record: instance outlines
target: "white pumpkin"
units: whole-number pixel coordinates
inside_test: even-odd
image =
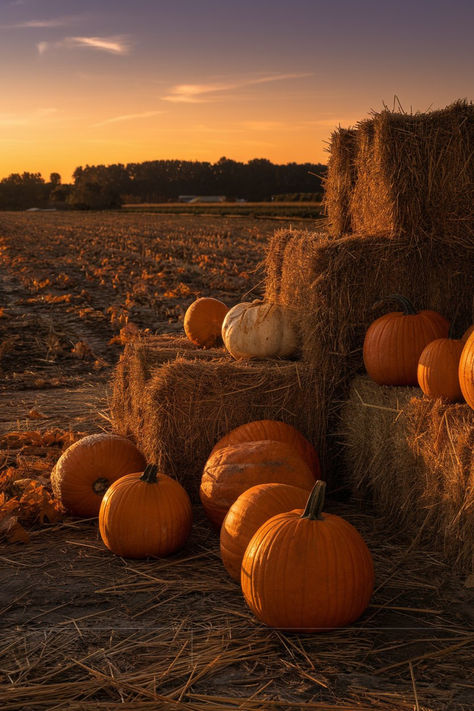
[[[227,312],[222,325],[222,336],[225,347],[235,359],[286,357],[294,354],[299,346],[292,311],[278,305],[255,300],[256,301],[239,303]]]

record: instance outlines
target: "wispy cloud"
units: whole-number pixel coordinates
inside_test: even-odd
[[[71,49],[86,48],[102,51],[109,53],[121,55],[128,54],[130,50],[130,42],[124,36],[104,37],[90,36],[92,37],[67,37],[59,41],[53,42],[43,41],[38,43],[37,47],[39,54],[44,54],[47,50],[59,48]]]
[[[289,73],[285,74],[269,75],[256,78],[252,78],[235,81],[229,81],[220,83],[198,84],[180,84],[172,87],[169,94],[162,97],[164,100],[179,103],[201,103],[216,100],[214,96],[208,95],[223,92],[227,92],[258,84],[302,78],[312,76],[312,73]]]
[[[143,119],[150,118],[163,113],[162,111],[149,111],[145,112],[139,113],[121,115],[110,118],[97,123],[93,124],[93,127],[98,127],[114,123],[138,119]]]
[[[259,120],[261,121],[245,121],[240,124],[244,129],[258,131],[273,131],[281,129],[287,129],[288,125],[283,122],[279,121]]]
[[[12,24],[0,25],[0,28],[19,29],[52,28],[63,27],[73,22],[77,18],[69,17],[61,17],[57,18],[53,18],[45,20],[32,20],[20,22]]]
[[[57,109],[55,108],[40,108],[27,113],[29,114],[7,113],[0,113],[0,126],[5,127],[18,127],[31,125],[39,123],[43,119],[47,118],[56,113]]]

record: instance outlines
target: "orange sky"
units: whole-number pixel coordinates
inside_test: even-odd
[[[66,183],[77,165],[173,158],[216,161],[222,156],[243,161],[264,157],[276,162],[327,162],[325,149],[331,130],[339,124],[347,126],[386,104],[392,106],[396,94],[407,111],[441,107],[460,97],[472,98],[473,57],[470,36],[473,18],[472,3],[431,1],[384,3],[362,0],[356,5],[346,0],[331,4],[318,0],[218,2],[214,0],[101,1],[81,0],[4,0],[0,13],[0,59],[2,86],[0,101],[0,178],[14,172],[59,172]]]

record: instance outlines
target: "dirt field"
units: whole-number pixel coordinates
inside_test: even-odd
[[[193,534],[183,552],[164,560],[130,561],[111,555],[99,540],[96,521],[66,519],[47,526],[32,525],[29,543],[2,543],[0,551],[0,675],[0,708],[8,711],[122,709],[194,709],[198,711],[228,709],[404,710],[463,711],[474,708],[472,591],[467,583],[450,575],[448,565],[404,538],[388,539],[370,512],[357,502],[329,504],[359,528],[373,553],[376,569],[376,590],[366,614],[352,627],[314,636],[271,630],[258,623],[247,609],[237,586],[229,579],[220,561],[217,537],[196,505]],[[264,248],[276,222],[251,218],[142,214],[0,213],[0,394],[0,467],[21,467],[46,479],[62,445],[7,438],[10,432],[69,430],[77,435],[107,429],[108,382],[124,344],[136,328],[157,333],[181,332],[184,310],[197,296],[212,295],[230,304],[262,294]]]

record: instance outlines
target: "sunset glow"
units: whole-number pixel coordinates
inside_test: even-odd
[[[444,106],[461,97],[472,98],[473,56],[471,35],[474,18],[473,4],[459,0],[385,3],[364,0],[356,4],[348,0],[330,4],[319,0],[218,2],[214,0],[135,0],[132,5],[128,0],[3,0],[0,11],[2,86],[0,105],[0,178],[14,172],[59,172],[67,182],[78,165],[173,158],[214,161],[224,155],[240,162],[263,156],[275,162],[326,162],[326,142],[336,125],[348,126],[385,104],[391,107],[399,100],[405,110],[426,110]]]

